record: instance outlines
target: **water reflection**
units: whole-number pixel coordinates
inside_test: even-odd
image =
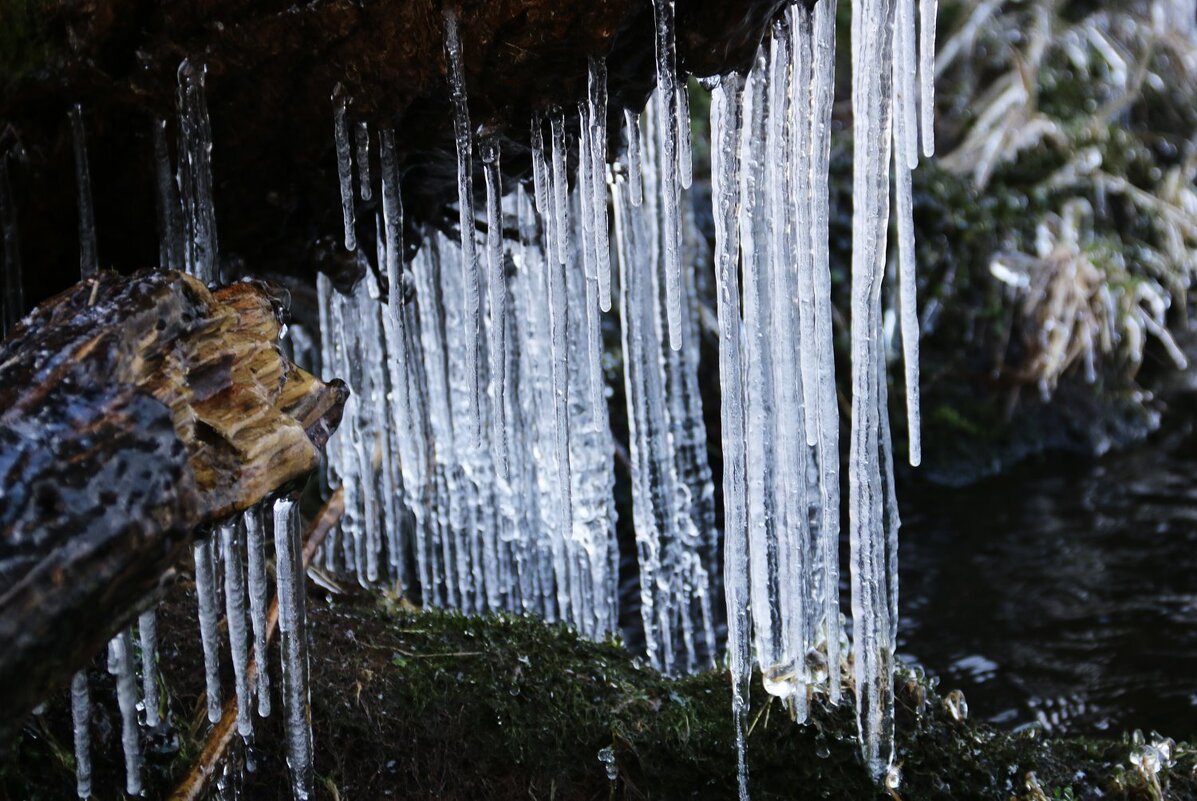
[[[1155,729],[1177,738],[1197,735],[1197,438],[1192,423],[1181,422],[1135,450],[1094,461],[1054,457],[962,490],[909,484],[899,492],[903,502],[900,651],[942,678],[943,689],[959,687],[967,696],[974,717],[1014,728],[1038,721],[1052,732],[1096,733],[1136,728]]]

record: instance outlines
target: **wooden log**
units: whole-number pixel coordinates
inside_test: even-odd
[[[242,282],[210,292],[196,280],[176,272],[144,272],[128,278],[106,271],[47,301],[26,318],[0,348],[0,640],[5,646],[0,653],[0,748],[38,701],[96,653],[111,636],[128,623],[162,576],[181,556],[196,529],[249,506],[309,473],[319,462],[319,449],[339,422],[347,390],[341,382],[324,383],[289,363],[277,345],[287,298],[262,282]]]

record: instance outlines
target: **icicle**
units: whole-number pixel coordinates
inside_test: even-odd
[[[273,513],[282,669],[282,695],[285,712],[284,720],[287,742],[287,760],[294,797],[299,801],[306,801],[311,795],[313,783],[313,752],[308,681],[308,660],[305,629],[306,625],[304,571],[299,511],[296,502],[288,497],[274,501]]]
[[[742,78],[734,72],[722,78],[712,93],[710,110],[711,174],[716,246],[715,262],[719,332],[720,405],[724,504],[724,580],[727,609],[727,649],[732,681],[739,795],[741,801],[748,799],[745,751],[749,684],[752,668],[749,608],[745,441],[742,371],[742,327],[738,279],[740,184],[739,139],[740,135]]]
[[[246,547],[248,559],[248,570],[247,577],[250,617],[253,635],[253,652],[256,669],[256,689],[258,714],[262,717],[270,716],[271,709],[267,640],[267,620],[269,588],[266,565],[264,522],[261,507],[253,507],[243,514],[246,533]]]
[[[569,357],[568,353],[565,263],[557,254],[549,252],[545,261],[549,307],[550,359],[553,419],[552,433],[555,450],[559,508],[557,522],[561,539],[570,536],[573,528],[572,497],[569,451],[570,429],[568,411],[568,391]],[[562,564],[556,565],[558,614],[565,615],[569,607],[568,592]],[[558,227],[559,242],[565,240],[564,227],[565,216],[562,197],[562,206],[554,200],[554,211],[548,215]],[[565,182],[563,166],[560,177],[554,174],[553,191],[556,198],[557,187]],[[564,558],[560,550],[563,546],[558,542],[559,552],[554,555],[557,562]],[[554,145],[554,162],[559,161],[558,150]]]
[[[3,259],[3,272],[0,284],[0,336],[6,336],[15,326],[24,312],[23,280],[17,229],[17,219],[9,175],[8,154],[0,151],[0,255]]]
[[[840,531],[839,412],[835,374],[829,248],[829,202],[828,183],[831,119],[835,85],[836,0],[822,0],[815,7],[813,33],[812,92],[810,185],[814,338],[810,344],[816,366],[812,392],[806,396],[816,421],[817,457],[820,473],[819,489],[821,511],[817,546],[822,572],[823,636],[827,651],[829,700],[837,704],[841,698],[840,663],[841,619],[839,604],[839,535]]]
[[[243,545],[237,523],[227,523],[220,526],[220,532],[225,581],[225,605],[237,704],[237,730],[240,737],[247,738],[252,734],[251,693],[249,670],[249,648],[245,605],[245,578],[243,560]]]
[[[70,119],[76,170],[80,263],[80,274],[84,279],[93,275],[98,271],[98,260],[90,174],[81,105],[75,103],[70,110]]]
[[[152,132],[156,186],[156,207],[158,218],[159,252],[159,269],[184,270],[183,245],[179,204],[166,135],[166,120],[157,118],[151,125]]]
[[[669,345],[675,350],[681,347],[680,231],[679,140],[680,115],[678,110],[679,94],[676,70],[676,48],[674,22],[675,0],[653,0],[656,29],[656,66],[657,88],[656,97],[661,157],[666,167],[662,172],[663,250]]]
[[[333,92],[334,116],[334,141],[342,209],[344,232],[344,243],[347,250],[352,251],[357,249],[352,179],[351,146],[347,118],[347,100],[339,84]]]
[[[178,151],[178,181],[183,212],[184,248],[184,263],[187,271],[205,284],[211,285],[218,281],[218,246],[214,207],[211,162],[212,138],[205,92],[206,66],[193,64],[185,59],[178,69],[179,146]]]
[[[588,99],[591,128],[592,183],[595,239],[594,238],[599,308],[606,313],[611,309],[611,260],[608,224],[608,197],[606,176],[607,142],[607,76],[605,60],[599,58],[590,58],[588,70]]]
[[[564,112],[559,112],[551,116],[552,178],[552,203],[553,227],[556,234],[556,257],[559,264],[566,264],[569,238],[567,161],[568,155],[566,138]]]
[[[917,313],[917,304],[915,238],[913,222],[912,179],[910,171],[900,157],[918,138],[912,119],[900,120],[896,114],[893,126],[894,161],[894,184],[898,237],[899,315],[905,373],[908,443],[910,464],[917,467],[921,461],[921,425],[919,371],[919,344],[920,328]],[[895,59],[895,80],[902,65]]]
[[[195,565],[195,583],[198,605],[199,620],[205,667],[208,720],[214,724],[220,720],[222,700],[221,696],[218,631],[219,616],[215,570],[211,548],[207,540],[198,540],[192,545]]]
[[[936,30],[938,7],[938,0],[919,0],[920,37],[919,42],[919,71],[922,150],[924,157],[931,158],[935,153],[935,87],[934,83],[935,72]]]
[[[893,46],[893,97],[894,107],[892,127],[895,132],[895,149],[899,148],[897,130],[902,130],[900,147],[897,151],[900,158],[899,163],[911,170],[918,166],[918,116],[917,95],[919,63],[916,48],[915,0],[896,0],[896,16]]]
[[[91,702],[88,678],[84,670],[73,675],[71,686],[71,700],[77,796],[81,799],[91,798],[92,790],[91,740],[90,734]]]
[[[481,394],[483,385],[482,366],[478,356],[478,342],[481,331],[481,285],[474,230],[472,144],[462,49],[456,12],[447,8],[444,13],[446,49],[453,110],[453,121],[457,152],[459,220],[462,257],[461,269],[464,292],[465,352],[467,391],[471,405],[467,419],[462,421],[468,439],[475,448],[482,442],[481,413],[484,404]]]
[[[881,324],[880,291],[889,219],[889,184],[893,27],[896,0],[852,0],[852,97],[854,128],[852,294],[851,334],[852,352],[852,425],[850,455],[849,506],[857,718],[864,759],[874,777],[884,774],[893,758],[893,642],[890,629],[890,573],[894,565],[887,550],[889,535],[880,455],[885,447],[884,376],[881,372]]]
[[[153,609],[138,615],[138,630],[141,652],[143,706],[145,711],[145,725],[152,730],[161,724],[159,712],[160,696],[158,685],[158,653],[156,619],[156,614]]]
[[[631,205],[638,208],[643,202],[643,187],[642,174],[643,170],[642,155],[642,139],[640,121],[640,113],[625,108],[625,134],[627,139],[628,183],[628,188]]]
[[[692,141],[690,109],[688,85],[683,80],[677,87],[678,123],[678,165],[680,185],[682,189],[690,189],[693,180]]]
[[[115,678],[118,702],[122,718],[122,744],[125,758],[126,778],[126,793],[131,796],[140,796],[142,791],[142,754],[137,715],[137,695],[135,671],[133,664],[132,638],[126,629],[109,642],[109,670]]]
[[[488,303],[490,310],[488,353],[493,391],[492,424],[492,445],[496,471],[501,482],[507,482],[511,433],[506,413],[507,401],[504,392],[506,383],[507,333],[506,311],[507,295],[503,249],[502,191],[499,146],[497,135],[493,134],[482,139],[479,144],[487,191],[487,235]]]
[[[372,199],[369,147],[369,135],[368,124],[364,121],[360,121],[355,126],[356,154],[359,180],[360,196],[363,201],[368,201]]]

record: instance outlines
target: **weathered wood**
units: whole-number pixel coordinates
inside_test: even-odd
[[[319,449],[338,422],[347,391],[342,383],[325,384],[292,365],[277,347],[286,298],[262,283],[246,282],[210,292],[196,280],[174,272],[143,272],[129,279],[104,271],[41,305],[0,347],[0,643],[0,746],[37,702],[127,624],[162,575],[179,558],[195,529],[245,508],[310,472],[318,463]]]

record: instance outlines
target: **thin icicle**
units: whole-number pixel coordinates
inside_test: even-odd
[[[89,683],[86,672],[82,670],[73,675],[71,686],[71,701],[77,796],[81,799],[91,798],[92,792],[91,740],[90,732],[91,702]]]
[[[243,519],[245,525],[248,568],[247,579],[250,616],[253,636],[253,649],[256,677],[257,710],[260,717],[270,716],[271,708],[267,640],[267,622],[269,587],[266,566],[265,543],[265,529],[262,509],[256,506],[244,512]]]
[[[506,313],[507,297],[503,243],[502,191],[499,144],[497,134],[482,138],[479,145],[487,191],[486,217],[487,221],[486,253],[487,257],[489,321],[488,354],[493,392],[492,419],[492,442],[495,467],[500,481],[505,483],[508,479],[510,440],[512,435],[506,414],[507,402],[504,393],[506,383],[507,331]]]
[[[142,791],[142,754],[137,714],[137,694],[135,670],[133,663],[132,637],[126,629],[109,642],[109,670],[115,679],[118,703],[122,719],[122,746],[125,760],[126,778],[126,793],[131,796],[140,796]]]
[[[0,294],[0,336],[7,336],[24,313],[24,289],[17,228],[17,218],[9,174],[8,154],[0,151],[0,255],[3,267]]]
[[[687,83],[683,80],[679,84],[677,88],[678,124],[678,160],[679,180],[682,189],[689,189],[692,184],[693,177],[691,117],[690,113],[689,92]]]
[[[155,119],[151,127],[152,131],[156,185],[156,207],[158,219],[159,251],[159,269],[184,270],[183,245],[179,204],[166,134],[167,122],[163,119]]]
[[[237,703],[236,723],[238,734],[246,739],[252,734],[251,691],[249,672],[249,660],[250,648],[246,620],[246,594],[242,534],[236,522],[220,525],[220,533],[225,582],[225,608]]]
[[[158,684],[158,654],[156,613],[153,609],[138,615],[138,631],[141,650],[142,688],[143,703],[145,714],[145,725],[152,729],[158,727],[161,721],[159,712],[160,696]]]
[[[556,257],[559,264],[567,264],[569,234],[567,161],[568,157],[564,112],[558,112],[551,116],[552,178],[552,206],[553,226],[556,233]]]
[[[76,170],[78,213],[80,268],[81,277],[86,278],[95,274],[98,270],[98,259],[90,173],[85,132],[82,116],[82,107],[75,103],[70,110],[70,119]]]
[[[681,269],[679,205],[681,201],[679,179],[682,171],[679,167],[679,91],[676,71],[675,12],[675,0],[653,0],[656,30],[657,126],[662,161],[666,166],[662,173],[663,255],[669,346],[676,350],[681,347],[681,294],[680,281]]]
[[[363,201],[369,201],[372,197],[369,146],[369,132],[368,125],[365,121],[361,121],[356,124],[355,130],[356,158],[358,166],[359,186],[360,196]]]
[[[351,252],[357,249],[354,202],[352,182],[352,166],[351,147],[347,117],[347,100],[339,84],[333,92],[334,116],[334,142],[342,210],[345,248]]]
[[[919,70],[922,152],[925,157],[930,158],[935,155],[935,70],[936,28],[938,9],[938,0],[919,0],[919,18],[920,26],[919,49]]]
[[[640,122],[640,113],[629,109],[625,109],[625,134],[627,141],[628,191],[632,207],[639,207],[643,201],[643,179],[642,137]]]
[[[608,218],[608,191],[606,162],[607,156],[607,75],[605,59],[591,57],[588,68],[588,99],[591,129],[590,151],[593,164],[591,189],[593,193],[594,233],[594,244],[599,306],[602,311],[607,312],[611,310],[611,260]]]
[[[898,235],[899,313],[905,375],[909,463],[917,467],[921,462],[921,421],[919,375],[919,346],[920,328],[917,311],[915,236],[913,222],[912,179],[910,171],[898,156],[916,136],[915,129],[895,119],[893,129],[895,154],[894,173],[895,210]]]
[[[468,440],[477,448],[482,441],[481,411],[483,407],[482,390],[484,383],[481,363],[478,356],[478,343],[482,329],[480,272],[476,250],[473,199],[472,142],[462,49],[456,11],[447,8],[444,12],[445,40],[453,114],[453,121],[457,155],[460,240],[462,254],[461,267],[464,292],[465,352],[467,392],[471,406],[466,420],[460,421]]]
[[[178,107],[179,119],[178,182],[183,213],[184,265],[188,272],[208,286],[219,281],[218,242],[213,197],[213,183],[211,165],[212,137],[205,92],[206,67],[183,60],[178,71]]]
[[[748,801],[745,737],[751,669],[747,529],[745,439],[742,374],[742,327],[738,279],[740,183],[739,145],[743,80],[736,72],[723,77],[712,92],[710,114],[711,146],[711,174],[716,246],[715,261],[719,334],[720,405],[724,503],[724,577],[728,632],[727,648],[732,678],[733,708],[736,735],[738,788],[741,801]]]
[[[218,631],[219,616],[215,569],[211,547],[207,540],[197,540],[192,547],[195,565],[195,583],[198,605],[199,620],[205,670],[207,711],[209,722],[215,724],[220,720],[222,700],[220,682],[219,648]]]
[[[308,659],[306,639],[306,607],[301,533],[298,504],[290,498],[280,498],[274,502],[273,513],[282,674],[282,695],[285,712],[284,720],[287,743],[287,760],[294,797],[299,801],[307,801],[313,791],[313,751],[308,680]]]

